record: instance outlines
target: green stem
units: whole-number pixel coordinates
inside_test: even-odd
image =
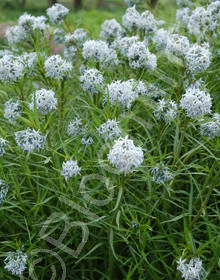
[[[187,127],[189,120],[188,116],[185,120],[183,130],[182,130],[180,139],[176,154],[173,161],[172,168],[173,170],[173,166],[174,167],[181,152],[182,147],[184,138],[185,136],[186,130],[187,132]]]
[[[216,180],[219,178],[220,174],[220,167],[219,170],[215,176],[207,194],[204,201],[203,202],[197,214],[194,218],[190,225],[189,224],[189,229],[190,231],[195,223],[196,223],[200,216],[202,212],[202,211],[205,207],[208,202],[211,195],[216,185],[215,184]]]
[[[115,209],[113,217],[110,223],[110,225],[108,233],[108,240],[110,240],[110,232],[112,226],[113,228],[116,222],[116,219],[118,212],[121,207],[122,202],[123,200],[124,194],[125,184],[127,180],[127,177],[123,177],[122,184],[122,191],[119,202],[118,203],[117,208]],[[108,276],[109,274],[109,279],[113,279],[114,265],[115,265],[114,260],[114,258],[113,253],[111,248],[109,248],[109,269]]]

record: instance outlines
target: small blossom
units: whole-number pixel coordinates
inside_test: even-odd
[[[198,258],[192,258],[189,263],[185,263],[188,261],[185,259],[183,261],[181,257],[178,262],[177,260],[178,267],[177,265],[177,270],[179,270],[181,272],[182,276],[183,279],[188,280],[200,280],[203,275],[207,273],[206,272],[202,266],[202,261]]]
[[[141,17],[138,11],[136,10],[135,5],[134,6],[127,9],[125,15],[122,16],[122,20],[124,27],[130,31],[133,31],[137,29],[139,24],[141,20]]]
[[[138,228],[140,227],[139,223],[138,223],[134,220],[132,220],[132,227],[137,229]]]
[[[47,15],[48,15],[51,22],[55,25],[57,25],[61,23],[68,14],[69,13],[69,9],[60,4],[56,3],[56,4],[46,10]]]
[[[92,135],[91,137],[90,134],[88,134],[86,135],[81,139],[81,143],[84,145],[88,146],[94,143]]]
[[[62,166],[62,170],[61,175],[63,175],[64,176],[66,181],[67,181],[69,177],[70,178],[77,175],[78,174],[80,175],[81,168],[77,165],[77,161],[70,160],[66,162],[63,162]]]
[[[75,119],[70,122],[67,129],[67,133],[72,136],[82,135],[86,133],[86,130],[84,124],[82,123],[82,119],[81,119],[77,117]]]
[[[108,119],[107,122],[103,123],[97,130],[99,134],[104,135],[106,141],[110,139],[112,140],[116,138],[116,137],[118,138],[121,134],[121,130],[119,129],[118,122],[115,121],[117,120],[112,120]]]
[[[215,137],[220,135],[220,114],[216,113],[214,113],[212,119],[209,121],[207,121],[205,122],[202,120],[204,123],[201,123],[200,126],[200,133],[204,136],[213,139]]]
[[[127,135],[125,138],[120,137],[117,141],[116,139],[114,145],[109,152],[108,156],[107,154],[108,159],[112,165],[113,164],[116,168],[118,168],[120,172],[123,172],[125,176],[129,173],[131,173],[137,168],[141,166],[144,157],[143,152],[141,147],[136,147],[133,142],[133,140],[129,140]]]
[[[87,40],[83,45],[83,49],[82,54],[84,59],[96,63],[100,63],[100,66],[103,68],[113,65],[117,65],[119,61],[118,60],[116,51],[108,47],[107,43],[105,41],[99,40]]]
[[[5,184],[7,183],[3,180],[0,180],[0,205],[2,201],[6,198],[9,188],[9,184]]]
[[[185,55],[186,62],[190,71],[192,74],[196,73],[200,73],[205,71],[209,66],[211,62],[211,53],[209,50],[209,45],[207,44],[203,44],[203,46],[200,46],[196,43],[191,47]]]
[[[120,38],[116,38],[112,45],[112,47],[118,50],[123,56],[127,57],[128,55],[128,51],[130,47],[131,47],[133,43],[138,42],[139,38],[138,36],[133,36],[131,37],[126,37]]]
[[[66,61],[59,55],[55,55],[48,57],[45,61],[44,66],[46,74],[45,73],[46,77],[49,77],[55,79],[61,79],[69,75],[69,73],[72,69],[73,67],[71,63]]]
[[[26,40],[27,39],[27,35],[24,28],[22,26],[16,25],[8,28],[5,34],[5,35],[10,46],[12,46]]]
[[[107,85],[106,94],[108,97],[109,101],[111,105],[115,105],[117,101],[117,105],[126,108],[130,108],[132,104],[138,97],[138,92],[134,90],[133,84],[133,80],[128,80],[128,81],[121,82],[123,81],[119,81],[111,82],[113,83]],[[107,101],[107,97],[105,98],[105,102]]]
[[[65,37],[65,43],[67,44],[71,44],[71,45],[73,44],[78,47],[82,47],[83,43],[87,36],[87,32],[82,28],[78,28],[80,29],[77,29],[72,33],[67,34]]]
[[[15,132],[15,139],[18,146],[24,151],[33,152],[37,149],[37,150],[45,148],[44,147],[45,141],[45,137],[41,135],[38,131],[32,130],[29,128],[26,130]]]
[[[160,163],[155,166],[155,167],[151,169],[152,179],[152,181],[158,184],[163,184],[173,179],[173,174],[169,171],[168,167],[165,167],[163,163]]]
[[[5,106],[4,109],[4,117],[12,124],[14,124],[17,117],[18,117],[22,114],[20,113],[21,107],[19,101],[13,102],[13,100],[11,99],[5,103],[4,106]]]
[[[180,104],[182,108],[186,110],[186,113],[188,117],[193,118],[193,119],[202,117],[206,114],[210,113],[211,111],[212,102],[211,101],[211,97],[209,93],[203,90],[202,92],[199,88],[192,87],[188,87],[185,94],[183,94],[181,101],[180,99]]]
[[[104,87],[104,80],[103,76],[100,71],[96,70],[98,69],[93,68],[93,69],[84,70],[83,75],[81,75],[79,79],[81,83],[82,88],[84,91],[88,91],[92,94],[98,93],[100,88]]]
[[[3,148],[7,147],[7,143],[6,140],[0,137],[0,157],[5,153],[5,149]]]
[[[172,100],[169,101],[164,98],[163,98],[159,100],[157,104],[156,110],[153,112],[156,118],[160,119],[163,118],[165,122],[169,123],[170,124],[172,120],[174,120],[177,116],[177,111],[178,107],[176,103]]]
[[[105,20],[105,21],[102,25],[102,29],[100,35],[100,37],[104,39],[105,40],[110,40],[115,38],[120,37],[123,35],[124,31],[120,24],[114,19],[110,19],[112,20]]]
[[[0,79],[4,84],[9,83],[18,82],[20,79],[24,74],[24,66],[16,57],[9,55],[4,55],[0,60]]]
[[[127,57],[128,55],[129,63],[130,67],[134,69],[141,68],[155,69],[157,66],[157,59],[155,54],[150,53],[148,49],[143,42],[136,42],[138,43],[133,43],[129,49],[128,52]]]
[[[26,254],[19,250],[15,251],[17,252],[8,252],[8,256],[4,261],[5,265],[4,268],[10,271],[11,271],[12,274],[18,275],[22,275],[23,271],[26,269],[27,259],[27,254]]]
[[[35,91],[32,95],[32,101],[29,105],[30,110],[34,110],[34,100],[36,103],[36,107],[39,112],[44,115],[45,115],[51,111],[53,109],[57,109],[57,98],[55,98],[55,93],[51,90],[50,90],[43,89]]]

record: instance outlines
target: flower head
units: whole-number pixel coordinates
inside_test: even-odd
[[[7,183],[3,180],[0,180],[0,205],[2,201],[6,198],[9,188],[9,184],[5,184]]]
[[[68,14],[69,13],[69,9],[60,4],[56,3],[56,4],[46,10],[47,14],[48,15],[51,22],[55,25],[57,25],[61,23]]]
[[[151,169],[152,179],[152,181],[158,184],[162,184],[173,179],[173,174],[169,171],[168,167],[165,167],[163,163],[160,163],[155,166],[155,167]]]
[[[34,108],[34,100],[36,103],[36,107],[41,114],[45,115],[51,111],[52,109],[56,109],[57,107],[57,98],[55,98],[55,93],[51,90],[50,90],[43,89],[35,91],[32,95],[32,101],[29,105],[29,107],[32,111]]]
[[[124,173],[125,177],[128,173],[131,173],[137,168],[141,166],[144,157],[143,152],[141,147],[136,147],[133,142],[133,140],[129,140],[127,135],[125,138],[120,137],[117,141],[116,139],[114,145],[107,156],[110,163],[114,165],[115,167],[119,169],[119,171]]]
[[[5,153],[5,149],[3,148],[7,147],[7,143],[6,140],[0,137],[0,157]]]
[[[110,139],[112,140],[117,137],[117,138],[121,135],[121,131],[118,126],[118,122],[115,121],[117,120],[112,120],[108,119],[107,122],[103,123],[97,130],[99,134],[104,135],[106,141]]]
[[[42,148],[43,150],[45,142],[45,137],[40,134],[40,132],[33,130],[35,129],[31,130],[29,127],[28,129],[21,131],[15,132],[15,139],[18,146],[24,151],[33,152],[37,149],[38,150]]]
[[[71,63],[66,61],[59,55],[52,55],[45,60],[44,66],[46,74],[45,73],[46,77],[49,77],[55,79],[61,79],[69,75],[69,73],[72,69],[73,67]]]
[[[193,118],[193,119],[202,117],[206,114],[210,113],[212,104],[210,94],[204,90],[202,91],[198,88],[189,86],[186,90],[186,92],[187,93],[183,94],[181,101],[180,99],[180,104],[182,108],[186,110],[186,114],[191,118]]]
[[[77,165],[77,161],[70,160],[66,162],[63,162],[62,166],[62,170],[61,175],[63,175],[64,176],[66,181],[67,181],[67,179],[77,175],[78,174],[80,174],[81,168]]]
[[[15,122],[15,119],[21,115],[20,111],[21,109],[21,107],[19,101],[13,102],[13,100],[11,99],[5,103],[4,106],[5,106],[4,109],[4,117],[12,124],[16,123]]]
[[[177,270],[179,270],[182,274],[182,278],[186,280],[200,280],[202,276],[206,273],[203,267],[202,266],[202,261],[198,258],[192,258],[189,263],[185,263],[188,261],[185,259],[183,261],[181,257],[178,262],[177,260],[178,267],[177,265]]]
[[[99,92],[98,88],[100,87],[104,87],[104,79],[102,74],[101,73],[101,72],[94,68],[86,70],[82,73],[84,74],[80,76],[79,80],[81,81],[81,85],[83,90],[86,91],[90,92],[92,94],[98,93]]]
[[[4,268],[9,270],[13,274],[18,275],[22,275],[23,271],[26,269],[27,259],[27,254],[26,254],[19,250],[15,251],[17,252],[8,252],[8,256],[4,261],[5,265]]]

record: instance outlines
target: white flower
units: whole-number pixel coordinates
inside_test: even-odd
[[[7,183],[3,180],[0,180],[0,205],[2,201],[6,198],[9,188],[9,184],[5,184]]]
[[[5,149],[3,148],[7,147],[7,145],[6,140],[0,137],[0,157],[5,153]]]
[[[24,66],[16,57],[9,55],[4,55],[0,60],[0,80],[4,83],[9,83],[16,82],[23,76],[24,72]]]
[[[99,36],[105,40],[113,39],[119,37],[121,37],[123,35],[124,31],[120,24],[114,19],[110,19],[112,20],[105,20],[103,24],[102,25],[102,29]]]
[[[72,45],[70,46],[65,46],[64,49],[64,58],[68,61],[73,61],[73,60],[75,57],[77,49],[78,48]]]
[[[28,129],[21,131],[15,132],[15,139],[18,146],[24,151],[33,152],[37,149],[37,150],[45,148],[44,147],[45,141],[45,137],[41,135],[38,131],[32,130],[29,127]]]
[[[130,108],[132,104],[138,97],[138,93],[134,88],[133,84],[133,80],[128,80],[128,81],[121,82],[123,81],[119,81],[111,82],[113,83],[107,85],[105,103],[109,97],[109,101],[111,105],[115,105],[117,101],[117,105],[126,108]]]
[[[163,163],[159,163],[153,168],[152,168],[150,172],[151,172],[152,176],[152,181],[158,184],[163,184],[173,179],[173,174],[170,172],[168,167],[165,167]]]
[[[108,119],[107,122],[103,123],[97,130],[99,134],[104,135],[106,141],[110,139],[112,140],[116,138],[117,136],[117,138],[121,135],[121,131],[118,125],[118,121],[117,123],[116,120],[112,120]]]
[[[37,30],[36,29],[40,31],[43,31],[47,29],[48,27],[49,29],[49,25],[45,23],[47,19],[45,16],[37,16],[39,17],[34,17],[34,19],[32,25],[33,30]]]
[[[147,10],[140,15],[140,19],[138,23],[138,28],[141,32],[143,30],[147,34],[149,34],[149,32],[155,32],[157,28],[156,23],[156,21],[153,15],[150,11]]]
[[[144,157],[143,152],[141,147],[136,147],[133,142],[133,140],[129,140],[127,135],[125,138],[120,137],[117,141],[116,139],[114,145],[107,156],[110,163],[114,165],[115,167],[119,169],[119,171],[124,173],[125,177],[128,173],[131,173],[137,168],[141,166]]]
[[[211,101],[211,97],[209,93],[205,91],[202,91],[198,88],[192,87],[188,87],[185,94],[183,94],[181,101],[180,99],[180,104],[182,108],[186,110],[186,115],[194,119],[202,117],[206,114],[210,113],[211,111],[212,102]]]
[[[37,109],[41,114],[45,115],[51,111],[53,109],[57,109],[57,98],[55,98],[55,93],[51,90],[50,90],[43,89],[35,91],[32,95],[32,101],[29,105],[30,110],[34,110],[34,101],[35,99]]]
[[[219,136],[220,134],[220,114],[216,113],[214,113],[212,118],[211,120],[200,124],[200,131],[203,136],[208,137],[212,139],[216,136]],[[200,120],[202,121],[204,122],[204,120]]]
[[[167,46],[167,43],[169,35],[169,31],[162,28],[157,30],[156,30],[153,37],[152,38],[153,43],[156,44],[156,49],[159,50],[165,50]]]
[[[55,25],[57,25],[61,23],[68,14],[69,13],[69,9],[60,4],[56,3],[56,4],[46,10],[47,15],[48,15],[51,22]]]
[[[10,45],[14,45],[26,40],[27,39],[27,35],[24,28],[22,26],[16,25],[17,26],[12,26],[8,28],[5,34],[6,37],[9,44]]]
[[[88,146],[94,143],[92,136],[89,135],[91,134],[89,134],[85,135],[81,140],[81,143],[87,146]]]
[[[140,68],[144,68],[155,69],[157,66],[157,59],[155,54],[150,53],[148,49],[143,42],[136,42],[138,43],[133,43],[129,49],[128,52],[127,57],[128,55],[129,63],[130,67],[134,69]]]
[[[72,136],[82,135],[86,133],[86,130],[83,123],[82,124],[82,119],[81,119],[77,117],[75,119],[70,122],[67,129],[67,133]]]
[[[167,100],[164,98],[163,98],[158,101],[157,106],[154,112],[153,112],[156,118],[161,119],[162,117],[165,121],[166,122],[170,124],[172,120],[174,120],[177,116],[177,111],[178,107],[176,103],[172,100]]]
[[[123,56],[127,57],[128,55],[128,51],[132,44],[136,42],[138,42],[139,38],[138,36],[131,36],[133,37],[129,37],[117,38],[116,39],[111,46],[119,51]]]
[[[79,77],[80,83],[81,81],[81,86],[84,91],[88,91],[92,94],[98,93],[100,88],[104,87],[104,80],[103,76],[100,71],[96,70],[98,69],[92,68],[94,69],[89,69],[84,71],[83,73],[84,74]]]
[[[5,106],[4,111],[4,117],[12,124],[16,123],[15,122],[15,119],[22,114],[20,114],[21,107],[19,103],[19,101],[13,102],[13,100],[11,99],[5,103],[4,106]]]
[[[27,254],[26,254],[19,250],[15,251],[17,252],[8,252],[8,256],[4,261],[5,265],[4,268],[9,270],[13,274],[18,275],[22,275],[23,271],[26,269],[27,259]]]
[[[65,43],[69,44],[73,44],[79,47],[80,47],[84,44],[83,43],[87,36],[87,32],[82,28],[78,28],[80,29],[76,29],[73,33],[68,33],[65,37]]]
[[[82,54],[84,59],[87,60],[92,61],[95,63],[99,62],[100,63],[102,68],[113,65],[117,65],[119,61],[118,60],[116,51],[108,47],[107,43],[105,41],[99,40],[87,40],[83,45],[83,50]]]
[[[49,77],[55,79],[61,79],[69,75],[69,73],[72,69],[73,67],[71,63],[66,61],[59,55],[52,55],[45,60],[44,66],[46,74],[45,73],[46,77]]]
[[[183,261],[181,257],[180,260],[176,262],[178,263],[177,270],[179,270],[182,274],[182,278],[186,280],[200,280],[203,275],[207,273],[206,272],[202,266],[202,262],[199,258],[191,259],[189,263],[187,265],[186,261],[188,260],[184,259]]]
[[[67,181],[69,177],[70,178],[77,175],[78,174],[80,175],[81,168],[77,165],[77,161],[70,160],[66,162],[63,162],[62,167],[61,175],[63,175],[64,176],[66,181]]]
[[[211,52],[209,51],[209,47],[208,43],[207,43],[202,46],[200,46],[196,43],[186,52],[185,57],[185,59],[189,69],[192,74],[196,73],[200,73],[205,71],[209,66],[211,62]]]
[[[134,6],[127,9],[125,15],[122,16],[122,20],[124,27],[130,31],[132,31],[138,28],[139,25],[141,20],[141,17],[139,13],[135,8],[135,4]]]
[[[167,37],[167,43],[166,52],[174,54],[178,56],[182,56],[189,50],[190,46],[190,44],[188,38],[185,36],[184,36],[177,34],[172,34]]]

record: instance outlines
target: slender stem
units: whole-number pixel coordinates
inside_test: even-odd
[[[197,214],[194,218],[189,227],[190,231],[195,223],[196,223],[200,216],[202,212],[202,211],[205,207],[208,202],[209,199],[216,185],[215,184],[216,180],[219,178],[220,174],[220,167],[219,170],[215,176],[207,194],[204,201],[203,202]]]

